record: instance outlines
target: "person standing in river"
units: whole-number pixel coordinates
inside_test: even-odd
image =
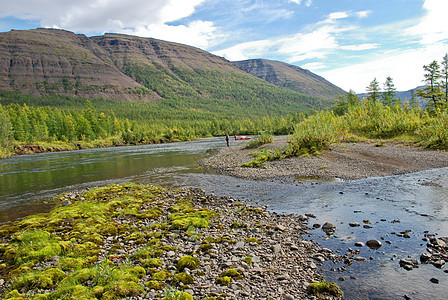
[[[225,137],[227,145],[228,148],[230,146],[229,141],[230,143],[230,138],[228,134],[226,133]]]

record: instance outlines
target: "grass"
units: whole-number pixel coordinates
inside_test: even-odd
[[[331,144],[343,142],[356,142],[374,139],[379,147],[387,140],[418,146],[431,149],[448,150],[448,113],[446,109],[439,108],[433,111],[424,111],[419,108],[410,108],[399,104],[393,107],[386,106],[379,102],[365,101],[351,106],[343,116],[337,116],[330,110],[322,111],[310,116],[294,126],[294,132],[290,137],[288,146],[271,150],[260,150],[252,153],[255,159],[241,166],[254,168],[264,167],[266,162],[296,156],[303,156],[318,155],[329,148]]]
[[[264,131],[261,135],[256,137],[248,143],[245,147],[247,149],[249,149],[259,147],[262,145],[272,143],[273,139],[273,135],[269,133],[265,132]]]

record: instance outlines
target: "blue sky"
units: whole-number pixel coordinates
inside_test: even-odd
[[[366,87],[375,77],[381,84],[391,75],[398,90],[407,90],[422,84],[424,65],[436,60],[440,62],[448,49],[448,0],[222,0],[16,0],[0,0],[0,31],[4,31],[42,27],[61,28],[89,36],[112,32],[156,38],[195,46],[233,61],[256,58],[278,60],[308,69],[346,90],[352,89],[359,93],[365,92]]]

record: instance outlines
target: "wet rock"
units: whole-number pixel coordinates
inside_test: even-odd
[[[431,259],[432,255],[428,253],[425,253],[421,254],[420,258],[420,262],[422,263],[426,263],[427,262]]]
[[[355,257],[354,260],[357,261],[361,261],[365,262],[368,260],[366,258],[358,256],[359,257]]]
[[[314,230],[315,229],[320,228],[321,225],[317,223],[316,223],[314,224],[313,225]]]
[[[371,249],[375,249],[373,250],[379,249],[382,245],[382,243],[380,241],[372,239],[373,240],[368,240],[366,243],[366,245]]]
[[[308,217],[306,215],[300,214],[298,217],[300,221],[308,221]]]
[[[432,264],[437,268],[442,269],[444,266],[446,262],[444,261],[446,260],[441,259],[440,260],[434,261]]]
[[[350,225],[348,226],[353,227],[358,227],[361,225],[357,222],[352,222],[348,224]]]
[[[322,225],[322,231],[324,231],[327,235],[331,235],[335,232],[336,228],[337,227],[333,224],[329,222],[327,222]]]
[[[409,258],[404,258],[406,259],[400,259],[399,263],[400,267],[404,268],[406,270],[411,270],[419,267],[419,263],[418,260]]]
[[[431,278],[430,281],[431,282],[435,284],[439,284],[439,279],[435,278]]]
[[[363,247],[365,244],[361,242],[356,242],[354,245],[357,247]]]

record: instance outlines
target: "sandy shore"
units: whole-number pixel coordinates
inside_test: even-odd
[[[380,146],[372,141],[353,143],[344,143],[332,145],[331,149],[318,156],[306,157],[296,157],[270,162],[266,162],[264,168],[251,168],[241,167],[241,164],[254,160],[250,153],[258,149],[244,149],[245,143],[234,143],[229,147],[220,149],[216,155],[201,162],[204,167],[217,170],[222,173],[242,178],[255,179],[264,179],[284,177],[295,178],[317,177],[325,179],[330,178],[338,178],[348,180],[409,173],[434,168],[448,167],[448,152],[428,150],[394,143],[385,142]],[[273,143],[259,147],[270,149],[285,146],[287,142],[288,136],[274,137]]]

